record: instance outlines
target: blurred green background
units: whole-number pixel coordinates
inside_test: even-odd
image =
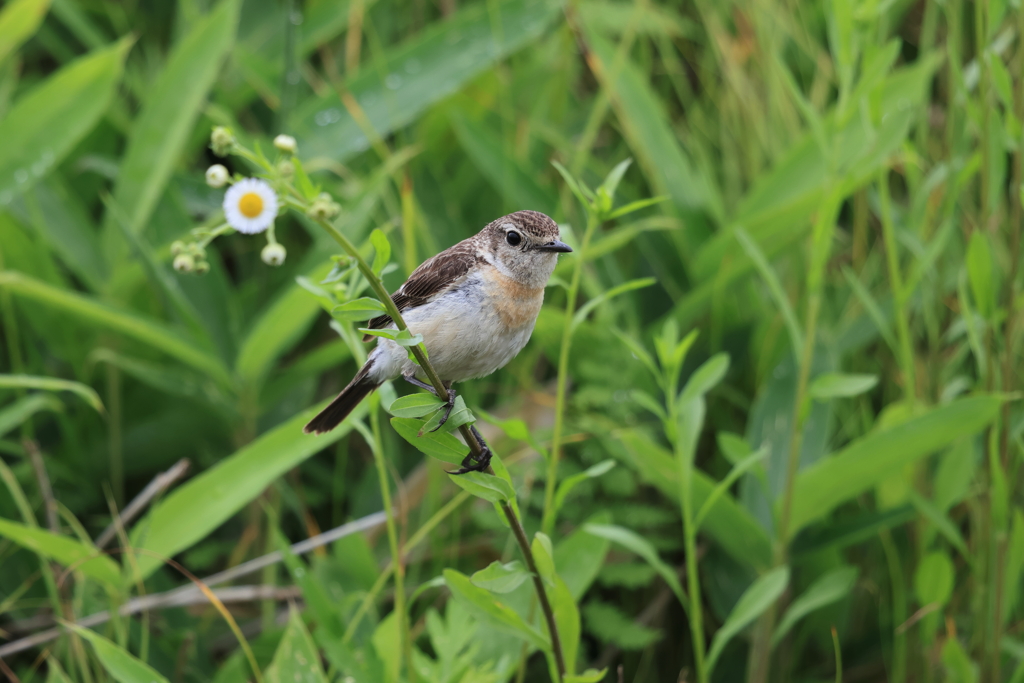
[[[569,631],[571,671],[603,670],[585,681],[1024,681],[1024,502],[1020,489],[1024,420],[1019,407],[1024,23],[1019,0],[760,0],[672,2],[602,0],[5,0],[0,9],[0,669],[23,681],[547,681],[544,630],[514,542],[489,503],[471,497],[378,417],[376,404],[321,438],[301,435],[301,425],[355,373],[354,324],[329,313],[358,290],[358,277],[327,278],[339,249],[315,224],[293,214],[277,219],[276,236],[289,254],[277,269],[260,261],[264,236],[228,235],[208,246],[209,274],[174,272],[170,244],[218,221],[223,191],[206,186],[203,171],[214,162],[247,176],[257,172],[238,157],[221,160],[207,146],[215,125],[270,153],[275,134],[295,135],[304,170],[343,206],[335,226],[372,256],[369,233],[380,228],[393,246],[385,283],[395,289],[418,263],[515,209],[551,214],[576,252],[561,259],[530,345],[503,371],[458,387],[510,472],[527,532],[547,531]],[[221,612],[193,591],[185,605],[141,600],[189,583],[167,556],[197,576],[209,576],[356,520],[357,533],[217,585]],[[664,198],[627,216],[581,202],[552,161],[592,189],[629,158],[611,206]],[[114,515],[183,457],[188,459],[128,521],[101,537]],[[403,585],[392,581],[394,553],[383,526],[382,482],[393,499]],[[89,622],[77,636],[53,625],[124,606],[131,615]],[[452,569],[471,577],[477,592],[455,589]],[[388,468],[375,467],[372,444],[380,446]]]

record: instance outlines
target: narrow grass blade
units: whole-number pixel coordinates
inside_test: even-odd
[[[808,523],[825,515],[838,505],[870,488],[907,464],[947,446],[955,440],[978,432],[995,418],[1005,399],[999,396],[981,395],[961,399],[931,410],[923,415],[893,428],[869,434],[855,441],[836,454],[821,460],[798,474],[794,487],[791,525],[794,533]]]
[[[0,207],[10,204],[16,194],[25,191],[57,166],[72,149],[96,124],[105,111],[121,77],[124,60],[132,41],[126,39],[80,58],[52,75],[15,102],[14,106],[0,122],[0,189]]]
[[[46,377],[22,375],[8,375],[0,374],[0,388],[21,388],[36,389],[54,392],[69,391],[79,396],[99,413],[104,413],[104,407],[98,394],[90,387],[79,382]]]
[[[233,382],[227,370],[219,359],[182,338],[177,333],[161,324],[141,317],[133,313],[116,309],[86,296],[56,287],[13,271],[0,272],[0,286],[17,295],[61,311],[99,327],[121,333],[207,373],[223,386],[231,386]]]

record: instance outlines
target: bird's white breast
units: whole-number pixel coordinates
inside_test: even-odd
[[[444,381],[458,381],[485,376],[506,365],[528,342],[543,300],[543,288],[526,287],[490,267],[482,266],[463,281],[426,304],[407,310],[403,316],[410,330],[423,335],[430,362]],[[374,364],[371,372],[376,380],[392,379],[418,371],[418,366],[408,359],[405,349],[382,337],[371,354]]]

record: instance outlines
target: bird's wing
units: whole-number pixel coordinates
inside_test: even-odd
[[[419,266],[399,289],[390,297],[400,312],[425,304],[464,279],[470,270],[478,261],[478,249],[471,240],[465,240],[429,259]],[[369,321],[367,328],[372,329],[382,329],[393,323],[390,315],[383,315]],[[363,341],[370,341],[374,336],[365,334]]]

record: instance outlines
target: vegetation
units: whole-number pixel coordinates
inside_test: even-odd
[[[1024,499],[1019,488],[1024,442],[1020,386],[1024,82],[1024,13],[1015,0],[654,3],[647,0],[378,0],[8,0],[0,12],[0,672],[17,681],[438,681],[488,683],[503,681],[848,681],[1024,683]],[[528,207],[554,216],[575,253],[561,257],[530,345],[498,374],[462,385],[453,417],[437,432],[439,400],[404,385],[386,385],[333,432],[315,438],[301,428],[348,381],[367,353],[358,330],[385,309],[399,319],[387,296],[419,263],[503,214]],[[254,236],[234,232],[221,209],[226,176],[262,178],[282,207],[272,229]],[[470,427],[478,428],[495,454],[488,473],[444,474],[481,446]],[[394,332],[437,386],[417,334]]]

